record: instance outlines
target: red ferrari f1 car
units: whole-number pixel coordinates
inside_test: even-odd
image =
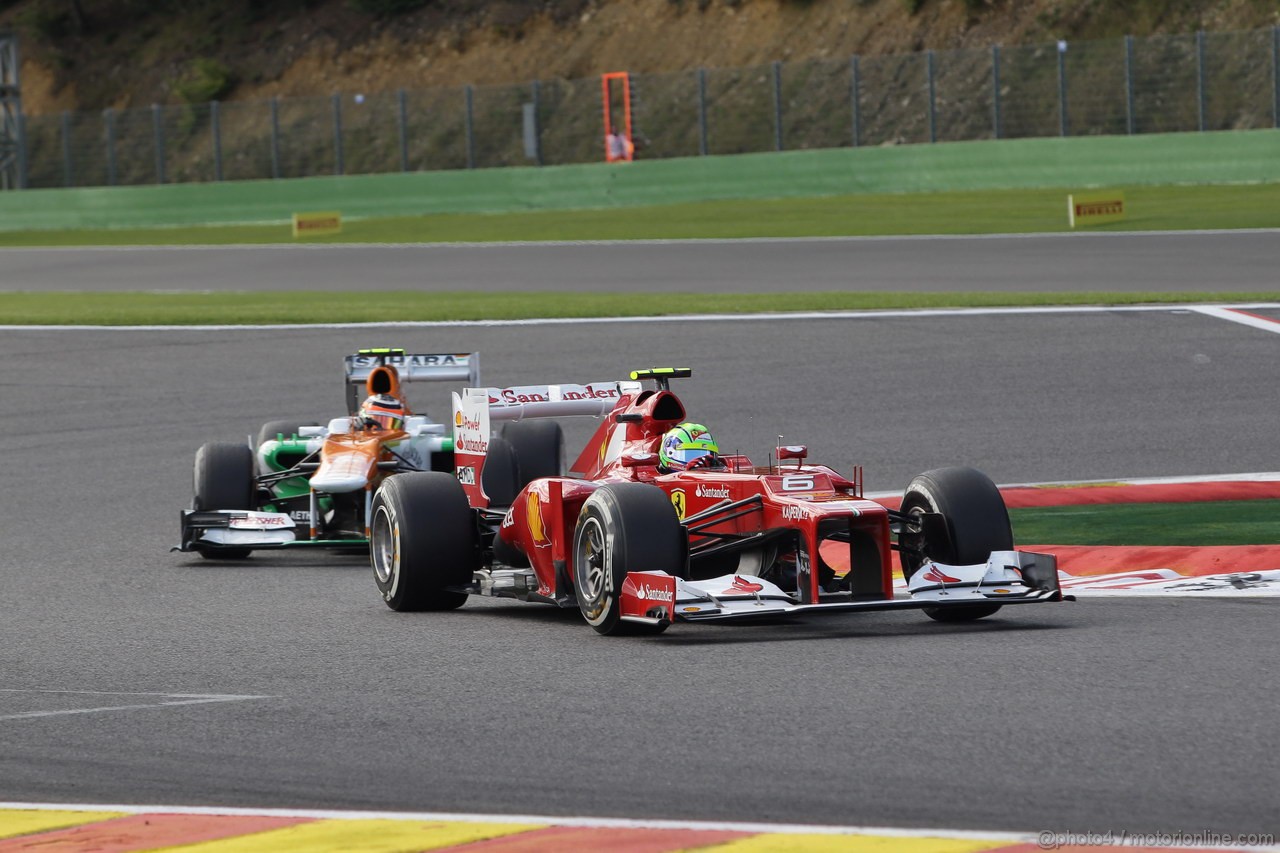
[[[719,455],[700,425],[686,423],[685,407],[669,387],[670,379],[692,375],[688,368],[632,371],[631,381],[504,388],[469,388],[454,396],[454,472],[403,473],[382,483],[371,504],[371,556],[376,582],[386,604],[397,611],[453,609],[477,594],[577,607],[598,633],[659,633],[675,621],[708,621],[829,611],[919,609],[938,621],[966,621],[986,617],[1006,605],[1063,600],[1053,556],[1016,551],[1004,500],[990,479],[970,467],[929,470],[910,481],[898,511],[864,498],[860,468],[847,477],[826,466],[806,464],[805,446],[780,446],[767,465],[758,466],[742,455]],[[490,423],[573,415],[604,418],[568,476],[521,478],[519,452],[491,430]],[[674,432],[697,459],[683,467],[667,453]],[[892,576],[895,550],[908,588],[906,596],[895,597]]]

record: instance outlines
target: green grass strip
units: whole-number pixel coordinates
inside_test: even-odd
[[[909,293],[892,292],[753,294],[683,294],[678,306],[667,311],[668,302],[643,293],[492,292],[486,293],[256,291],[208,293],[94,292],[0,292],[0,325],[232,325],[401,322],[406,321],[484,321],[538,318],[578,318],[608,316],[660,316],[674,313],[689,314],[1029,306],[1171,304],[1194,302],[1280,302],[1280,291],[1249,293]]]
[[[289,223],[234,226],[0,232],[0,246],[149,245],[300,243],[388,243],[797,237],[1066,232],[1068,228],[1066,199],[1069,189],[853,195],[793,199],[712,201],[618,209],[550,211],[484,214],[449,214],[348,220],[339,235],[293,240]],[[1128,211],[1125,221],[1091,228],[1102,231],[1143,231],[1280,227],[1280,185],[1125,187]]]
[[[1010,514],[1017,543],[1072,545],[1199,546],[1226,545],[1280,544],[1280,500],[1251,500],[1192,503],[1150,503],[1066,506],[1011,509]]]

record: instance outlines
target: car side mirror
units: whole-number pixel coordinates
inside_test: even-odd
[[[633,453],[625,455],[621,458],[621,462],[622,466],[627,468],[646,467],[656,467],[658,463],[659,459],[658,455],[653,453]]]

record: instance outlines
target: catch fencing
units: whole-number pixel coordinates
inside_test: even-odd
[[[1032,137],[1138,134],[1280,127],[1280,27],[1254,31],[1173,35],[775,63],[748,67],[630,75],[636,158],[651,159],[772,151]],[[21,185],[33,188],[134,185],[579,163],[604,160],[600,78],[308,97],[22,116],[19,126]]]

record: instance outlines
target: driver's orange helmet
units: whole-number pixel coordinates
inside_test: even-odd
[[[398,430],[403,428],[406,412],[404,404],[395,397],[385,394],[379,394],[368,397],[360,406],[360,418],[365,425],[376,425],[385,430]]]

